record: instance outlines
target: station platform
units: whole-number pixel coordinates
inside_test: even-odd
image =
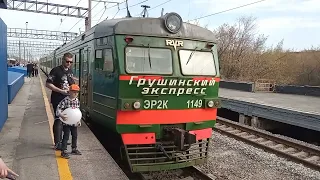
[[[0,142],[1,140],[0,150],[2,158],[10,169],[19,174],[19,180],[86,180],[98,180],[102,179],[119,180],[124,180],[128,179],[124,173],[100,143],[84,122],[78,130],[78,148],[83,154],[79,156],[71,154],[70,159],[64,159],[60,157],[60,151],[53,150],[53,135],[52,130],[53,120],[52,109],[47,98],[51,95],[45,86],[45,75],[41,73],[41,77],[25,78],[24,84],[13,101],[9,106],[9,117],[0,134]],[[67,151],[71,151],[70,146]]]
[[[276,121],[309,129],[320,131],[320,98],[318,97],[307,96],[286,94],[272,93],[257,93],[240,91],[223,88],[220,88],[219,92],[219,96],[222,101],[222,107],[248,116],[254,116]]]

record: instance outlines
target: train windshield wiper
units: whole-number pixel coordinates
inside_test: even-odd
[[[195,52],[197,48],[196,46],[195,48],[191,54],[190,55],[186,64],[187,65],[191,59]]]
[[[150,69],[153,67],[151,67],[151,63],[150,50],[150,44],[148,44],[148,57]]]

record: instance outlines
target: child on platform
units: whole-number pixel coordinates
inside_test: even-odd
[[[64,123],[67,119],[67,118],[64,113],[63,115],[62,113],[65,109],[70,108],[78,108],[80,107],[80,103],[77,97],[78,97],[78,93],[80,89],[78,85],[74,84],[72,84],[69,89],[69,94],[70,95],[65,98],[58,104],[56,114],[57,116],[62,118],[63,130],[63,136],[61,150],[61,157],[64,158],[69,159],[69,155],[67,152],[67,143],[69,139],[70,133],[71,130],[72,142],[72,146],[71,144],[72,149],[71,154],[77,155],[81,155],[81,153],[77,148],[77,127],[81,127],[81,121],[77,122],[79,123],[74,125],[69,125]]]

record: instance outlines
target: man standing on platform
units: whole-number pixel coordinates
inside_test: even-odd
[[[33,70],[33,64],[29,62],[28,61],[27,68],[27,73],[29,78],[31,78],[31,77]]]
[[[46,83],[46,87],[48,87],[51,91],[52,89],[51,98],[51,103],[53,107],[54,113],[55,114],[58,105],[61,100],[68,96],[69,86],[73,84],[75,84],[73,77],[73,73],[71,67],[71,66],[73,62],[73,55],[70,53],[65,53],[62,60],[62,65],[53,68],[50,72],[47,79]],[[62,130],[62,123],[56,115],[54,115],[55,117],[53,128],[54,137],[55,149],[57,150],[61,150]]]

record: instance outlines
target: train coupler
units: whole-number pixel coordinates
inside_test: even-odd
[[[168,134],[170,139],[174,141],[175,146],[177,146],[179,151],[184,151],[190,148],[192,144],[196,143],[196,136],[183,129],[178,128],[174,128],[169,127],[164,129],[164,131]]]

